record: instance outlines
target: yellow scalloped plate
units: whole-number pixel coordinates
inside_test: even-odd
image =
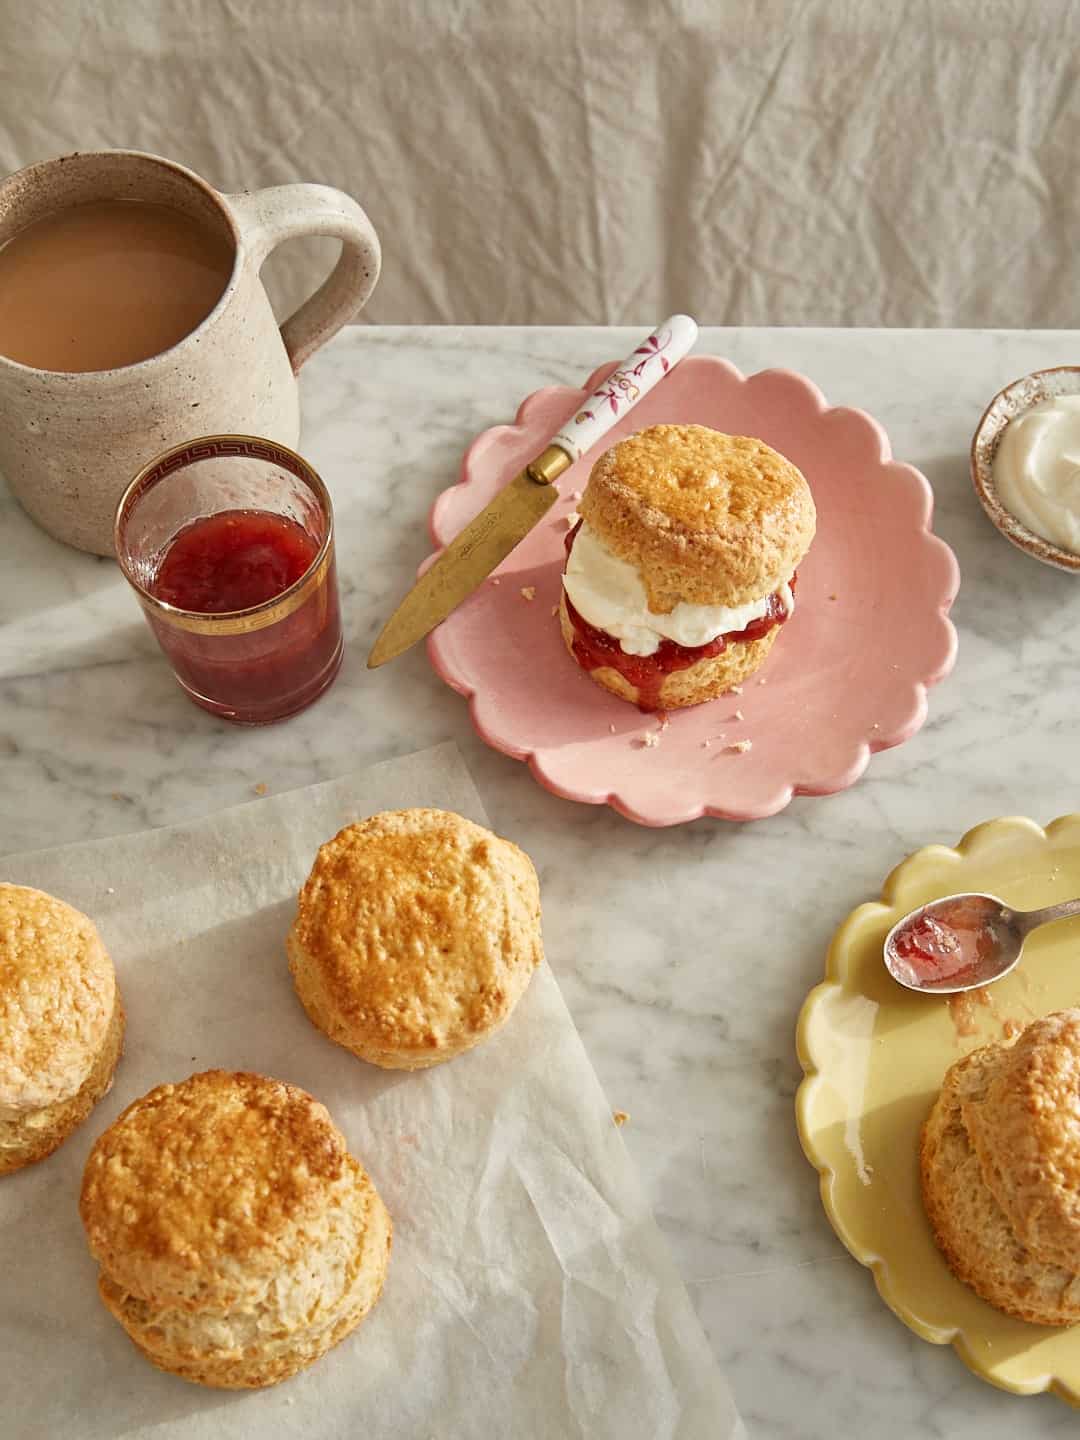
[[[840,926],[829,948],[825,980],[810,993],[800,1014],[796,1045],[805,1074],[795,1105],[803,1150],[819,1172],[822,1199],[833,1229],[854,1257],[872,1270],[881,1297],[907,1326],[927,1341],[952,1344],[971,1370],[994,1385],[1022,1395],[1051,1390],[1072,1405],[1080,1405],[1080,1327],[1062,1330],[1028,1324],[1000,1314],[953,1277],[934,1243],[920,1198],[917,1155],[919,1132],[948,1066],[962,1054],[1044,1013],[1080,1004],[1080,921],[1065,922],[1034,934],[1017,971],[983,992],[985,1005],[905,992],[888,977],[881,959],[882,941],[898,917],[933,898],[962,891],[989,891],[1016,907],[1033,908],[1080,895],[1080,814],[1058,818],[1045,830],[1026,818],[1004,818],[975,827],[953,848],[930,845],[905,860],[887,877],[880,901],[859,906]]]

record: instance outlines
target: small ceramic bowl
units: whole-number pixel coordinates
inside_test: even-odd
[[[995,396],[981,418],[973,436],[970,460],[973,485],[983,507],[993,524],[1011,543],[1041,562],[1062,570],[1080,573],[1080,555],[1060,547],[1032,531],[1005,507],[998,495],[993,479],[993,458],[1007,424],[1040,402],[1062,395],[1080,394],[1080,366],[1061,366],[1031,373],[1009,384]]]

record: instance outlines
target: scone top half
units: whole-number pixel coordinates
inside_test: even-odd
[[[84,1172],[80,1210],[90,1249],[110,1280],[124,1292],[162,1307],[223,1312],[261,1300],[274,1278],[318,1250],[319,1236],[356,1182],[344,1139],[324,1106],[300,1088],[260,1075],[207,1070],[178,1084],[163,1084],[132,1104],[96,1142]]]
[[[11,1120],[70,1099],[78,1093],[100,1057],[118,1004],[118,992],[114,968],[95,926],[85,915],[53,896],[31,888],[0,883],[0,1120]]]
[[[316,1026],[364,1060],[391,1068],[422,1068],[454,1057],[476,1044],[508,1018],[542,958],[539,886],[533,863],[517,846],[453,812],[421,808],[381,813],[346,828],[322,847],[299,897],[297,915],[287,942],[296,991]]]
[[[797,467],[758,438],[722,434],[704,426],[664,424],[646,429],[613,446],[596,462],[578,508],[586,528],[605,548],[640,572],[650,612],[666,616],[680,603],[737,609],[770,596],[788,583],[815,537],[816,513],[809,486]]]
[[[995,1075],[982,1098],[964,1106],[963,1117],[984,1177],[1021,1244],[1039,1260],[1080,1275],[1080,1008],[1047,1015],[1029,1025],[1012,1048],[1005,1050]]]

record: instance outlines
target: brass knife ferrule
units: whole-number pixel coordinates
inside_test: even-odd
[[[532,481],[539,484],[551,484],[569,468],[573,462],[570,456],[560,446],[552,444],[546,447],[543,452],[526,466],[525,472]]]

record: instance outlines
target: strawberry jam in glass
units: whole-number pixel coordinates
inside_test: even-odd
[[[114,534],[116,557],[183,689],[195,703],[221,717],[242,724],[262,724],[290,717],[315,700],[333,682],[342,661],[342,638],[335,566],[332,505],[324,484],[307,462],[286,447],[253,436],[209,436],[174,447],[145,467],[126,490],[117,510]]]

